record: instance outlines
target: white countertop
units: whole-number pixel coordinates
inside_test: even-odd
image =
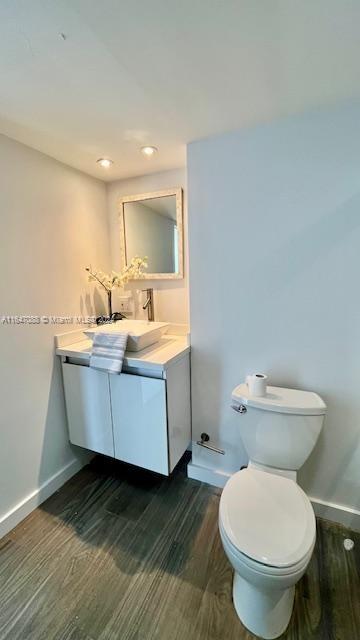
[[[135,369],[160,371],[164,371],[174,362],[190,352],[189,335],[175,335],[168,333],[162,337],[160,341],[138,352],[126,352],[123,365],[124,369]],[[74,342],[60,346],[63,341],[63,336],[56,336],[56,354],[60,356],[74,358],[81,363],[88,364],[92,347],[92,341],[88,339],[84,339],[84,335],[80,332],[74,332]],[[69,343],[70,333],[65,341]]]

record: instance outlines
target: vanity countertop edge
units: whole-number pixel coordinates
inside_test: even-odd
[[[160,341],[140,351],[134,352],[126,352],[125,355],[123,366],[127,370],[137,369],[163,372],[177,360],[181,359],[190,352],[190,336],[189,332],[183,332],[179,335],[178,325],[169,326],[169,333],[164,334]],[[56,355],[66,358],[75,358],[79,364],[88,365],[89,363],[92,344],[91,340],[87,339],[81,330],[78,330],[55,336],[55,351]]]

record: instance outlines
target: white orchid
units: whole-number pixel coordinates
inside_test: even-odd
[[[122,272],[117,272],[113,271],[109,274],[99,271],[93,270],[91,266],[85,268],[89,275],[87,280],[90,282],[97,282],[108,292],[110,292],[116,288],[123,288],[124,286],[129,280],[139,278],[147,267],[147,257],[142,258],[135,256],[128,265],[124,268]]]

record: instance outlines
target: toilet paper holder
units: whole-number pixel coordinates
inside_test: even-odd
[[[219,448],[213,446],[209,444],[208,443],[210,439],[209,435],[207,433],[203,432],[201,435],[201,440],[196,441],[196,444],[212,451],[219,454],[224,455],[225,455],[225,451]]]

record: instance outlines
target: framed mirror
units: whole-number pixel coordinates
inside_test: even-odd
[[[120,237],[122,268],[128,265],[133,257],[137,256],[142,257],[147,256],[148,264],[147,270],[140,279],[176,279],[183,278],[183,219],[182,188],[175,188],[167,190],[125,197],[120,200]]]

